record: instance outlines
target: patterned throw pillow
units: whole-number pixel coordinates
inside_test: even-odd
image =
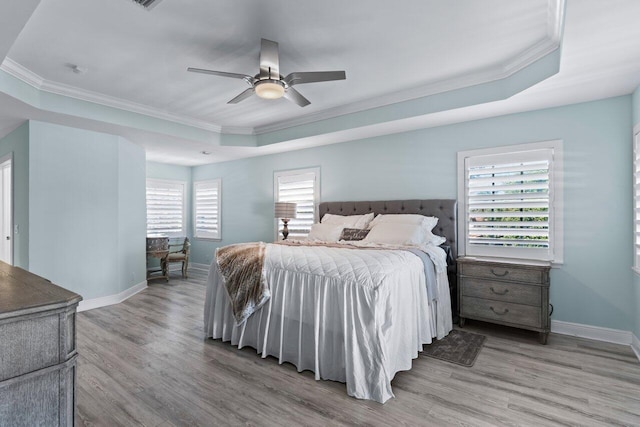
[[[370,230],[366,229],[348,228],[344,228],[341,235],[339,240],[352,241],[356,241],[363,240],[368,234]]]

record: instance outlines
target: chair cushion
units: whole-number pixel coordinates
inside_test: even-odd
[[[175,254],[170,254],[167,256],[167,260],[170,261],[184,261],[186,258],[185,254],[179,253],[173,253]]]

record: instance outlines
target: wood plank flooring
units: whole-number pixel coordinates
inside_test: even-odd
[[[465,329],[485,334],[488,338],[474,366],[466,368],[422,356],[415,360],[411,371],[398,373],[392,384],[396,397],[383,405],[347,397],[345,384],[328,381],[315,381],[311,372],[300,373],[290,364],[279,365],[273,357],[263,359],[251,348],[239,350],[229,344],[203,338],[203,310],[206,274],[192,269],[190,280],[182,280],[173,273],[170,282],[152,281],[148,289],[120,304],[80,313],[77,319],[79,357],[77,393],[77,425],[98,426],[178,426],[189,425],[212,426],[235,425],[269,426],[320,425],[456,425],[463,426],[528,425],[533,426],[640,425],[640,363],[628,347],[551,334],[547,346],[538,345],[536,334],[469,321]]]

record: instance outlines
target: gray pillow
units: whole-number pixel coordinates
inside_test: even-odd
[[[352,241],[356,241],[363,240],[368,234],[370,230],[366,229],[348,228],[344,228],[341,235],[339,240]]]

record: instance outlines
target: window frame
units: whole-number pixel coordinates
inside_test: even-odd
[[[279,189],[278,180],[282,177],[309,174],[313,173],[315,177],[314,182],[314,217],[313,221],[314,223],[318,222],[318,208],[320,201],[320,184],[321,172],[320,167],[310,167],[308,168],[294,169],[274,171],[273,178],[273,200],[274,204],[279,201]],[[274,218],[274,223],[275,229],[274,233],[275,241],[282,241],[282,235],[279,230],[280,226],[280,219]]]
[[[150,178],[146,178],[145,194],[146,216],[146,231],[147,237],[150,237],[149,233],[148,214],[148,208],[146,194],[150,183],[155,183],[167,185],[173,185],[181,187],[182,207],[182,224],[180,233],[170,233],[165,236],[151,236],[154,237],[167,237],[171,238],[176,237],[187,237],[187,193],[186,195],[187,182],[178,180],[173,180]]]
[[[488,259],[508,260],[532,263],[550,263],[554,266],[564,263],[563,226],[563,140],[546,141],[505,146],[461,151],[457,153],[458,205],[458,252],[460,256],[470,256]],[[467,241],[468,229],[466,162],[469,158],[484,156],[497,156],[530,152],[537,150],[552,150],[552,159],[549,170],[550,193],[549,206],[549,249],[546,256],[532,256],[533,251],[527,252],[527,248],[485,248],[475,247],[470,252]]]
[[[193,201],[192,205],[193,209],[192,215],[193,227],[193,238],[198,240],[217,241],[222,241],[222,179],[217,177],[216,179],[212,179],[196,181],[193,182]],[[198,236],[197,229],[197,188],[198,184],[212,184],[217,185],[218,199],[218,215],[217,219],[218,223],[218,232],[216,237],[206,237]]]

